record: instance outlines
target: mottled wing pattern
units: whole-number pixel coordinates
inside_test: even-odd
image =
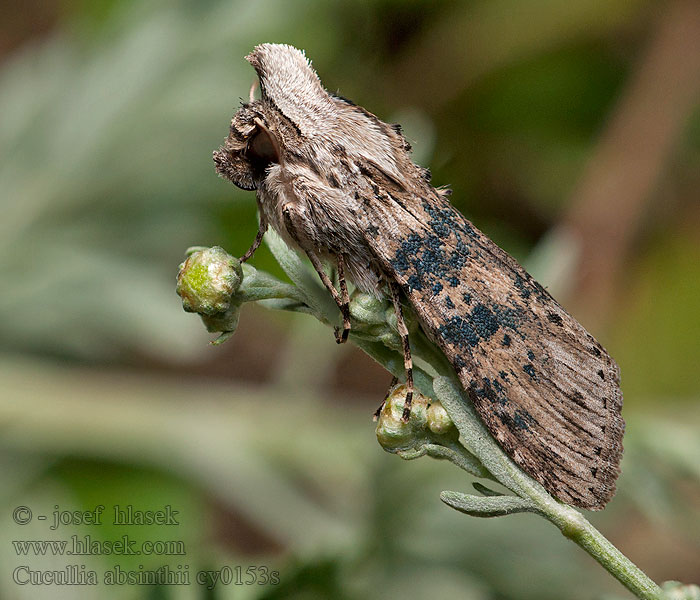
[[[443,194],[424,181],[410,183],[412,189],[386,175],[375,165],[363,165],[364,172],[371,171],[372,186],[365,186],[357,201],[356,211],[365,228],[367,241],[384,273],[398,281],[428,334],[447,355],[486,426],[515,462],[562,501],[584,508],[599,509],[614,495],[622,449],[624,422],[621,415],[622,396],[619,386],[619,368],[603,347],[514,260],[454,209]]]

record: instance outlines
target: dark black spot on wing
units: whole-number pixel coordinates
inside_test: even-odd
[[[446,341],[459,348],[475,347],[482,340],[487,341],[497,332],[500,327],[495,315],[483,304],[477,304],[470,314],[464,316],[453,316],[438,328],[438,334]]]
[[[537,375],[535,370],[532,364],[528,363],[528,364],[523,365],[523,371],[529,375],[532,379],[536,379]]]
[[[511,328],[514,332],[518,330],[520,326],[525,320],[525,315],[523,310],[519,308],[512,308],[498,305],[493,307],[500,325],[505,328]]]
[[[522,276],[518,274],[514,279],[514,285],[519,291],[520,297],[527,300],[531,294],[530,288],[526,287],[526,283]]]
[[[454,356],[453,365],[458,373],[462,370],[467,368],[468,366],[467,362],[465,360],[461,355],[458,354]]]
[[[408,283],[408,292],[415,291],[419,291],[423,289],[423,283],[421,278],[417,275],[411,275],[408,279],[407,283]]]
[[[579,390],[574,390],[573,392],[566,395],[569,399],[582,408],[586,408],[585,400],[583,395]]]
[[[553,312],[549,312],[548,311],[547,316],[548,321],[558,326],[563,326],[563,320],[561,316]]]
[[[501,414],[501,419],[505,422],[509,422],[516,429],[529,431],[532,426],[537,425],[536,419],[526,411],[521,409],[516,409],[512,418],[506,414]]]
[[[468,346],[475,347],[479,342],[479,338],[470,323],[464,318],[460,316],[454,316],[449,319],[443,324],[439,326],[438,333],[445,341],[461,349],[465,349]]]
[[[462,252],[454,251],[450,256],[449,261],[449,265],[452,269],[459,270],[466,266],[467,261],[466,257],[467,249],[466,253]]]
[[[482,339],[487,340],[498,331],[500,326],[496,317],[484,304],[477,304],[471,314],[471,320],[477,332]]]
[[[504,406],[508,403],[508,398],[497,390],[488,379],[484,379],[481,387],[473,380],[468,390],[469,396],[474,404],[477,405],[483,404],[485,400],[492,404]]]
[[[460,243],[467,248],[470,244],[462,236],[466,236],[473,239],[478,238],[478,234],[470,224],[450,205],[440,205],[434,204],[424,201],[422,204],[423,208],[430,218],[428,225],[440,238],[447,238],[452,232]],[[459,244],[456,248],[460,249]]]

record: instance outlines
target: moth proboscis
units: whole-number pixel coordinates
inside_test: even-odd
[[[261,98],[243,104],[232,119],[228,137],[214,156],[217,172],[241,188],[256,191],[260,217],[258,236],[241,260],[248,260],[258,247],[269,224],[289,246],[306,253],[343,314],[343,331],[336,331],[337,341],[344,342],[351,327],[346,276],[362,291],[380,296],[390,294],[395,307],[404,351],[408,392],[412,389],[410,346],[402,312],[402,299],[411,306],[427,336],[446,354],[487,429],[515,462],[561,501],[584,508],[599,509],[614,495],[622,449],[624,426],[618,367],[603,347],[540,286],[521,266],[452,207],[444,190],[431,186],[429,171],[411,162],[409,146],[398,127],[390,125],[345,98],[327,92],[303,52],[285,44],[261,44],[247,58],[259,76]],[[339,277],[339,290],[323,269],[324,262],[335,266]]]

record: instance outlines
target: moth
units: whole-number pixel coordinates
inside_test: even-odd
[[[343,328],[335,330],[337,342],[344,343],[351,328],[347,279],[363,292],[392,298],[403,343],[407,388],[404,417],[409,417],[412,392],[412,358],[401,302],[411,306],[426,334],[447,356],[480,417],[499,444],[517,464],[561,501],[583,508],[600,509],[613,497],[621,459],[624,428],[618,366],[605,350],[570,314],[512,258],[451,206],[446,189],[432,187],[430,171],[411,162],[409,146],[398,125],[389,125],[348,99],[327,92],[303,52],[289,45],[262,44],[246,57],[259,76],[260,99],[251,98],[234,114],[225,143],[213,154],[217,172],[244,190],[255,190],[261,223],[255,241],[240,261],[250,259],[270,225],[291,247],[306,254],[343,314]],[[323,268],[326,263],[337,269],[338,289]]]

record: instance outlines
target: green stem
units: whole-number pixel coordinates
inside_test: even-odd
[[[480,464],[478,460],[459,444],[454,444],[449,447],[444,445],[432,444],[425,444],[420,449],[414,450],[397,452],[404,460],[412,460],[427,455],[437,459],[444,459],[449,461],[468,473],[476,477],[485,478],[491,478],[490,473]]]
[[[657,600],[663,597],[663,592],[650,578],[621,552],[576,510],[563,505],[554,510],[542,513],[546,518],[559,527],[563,534],[592,556],[596,561],[638,598],[645,600]]]
[[[461,390],[453,377],[438,377],[434,384],[436,395],[452,418],[462,435],[462,440],[470,440],[469,448],[464,450],[468,456],[475,455],[498,481],[521,497],[530,500],[536,512],[557,526],[567,538],[571,540],[588,553],[615,578],[640,599],[651,600],[662,598],[662,590],[642,571],[624,555],[575,509],[556,500],[545,491],[543,487],[520,470],[500,449],[480,421],[474,421],[471,406],[462,396]]]

